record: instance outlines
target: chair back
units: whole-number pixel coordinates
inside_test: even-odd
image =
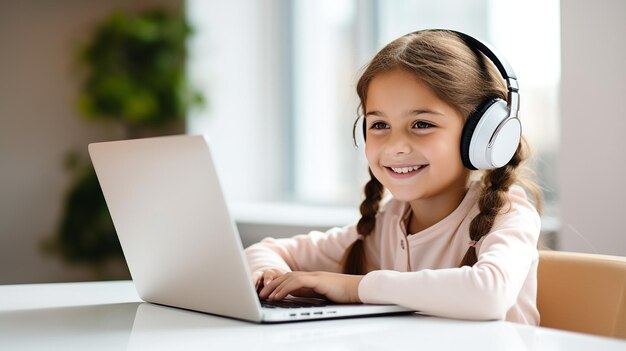
[[[611,337],[626,338],[626,257],[554,251],[540,250],[538,269],[538,286],[537,303],[541,318],[540,326]]]

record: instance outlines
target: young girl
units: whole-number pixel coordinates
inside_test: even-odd
[[[365,199],[360,206],[361,218],[356,224],[284,239],[267,238],[245,250],[261,299],[281,300],[289,294],[297,296],[322,296],[339,303],[395,304],[410,307],[425,314],[455,318],[483,320],[500,319],[534,325],[540,323],[536,302],[538,252],[536,247],[540,231],[540,216],[520,184],[530,191],[538,208],[541,202],[540,192],[532,181],[523,179],[523,162],[527,157],[527,143],[523,137],[512,157],[503,167],[481,171],[473,170],[464,165],[461,154],[462,132],[471,113],[488,98],[509,99],[503,77],[488,58],[454,31],[427,30],[408,34],[388,44],[367,65],[357,84],[361,112],[364,117],[365,145],[371,180],[365,185]],[[394,196],[381,205],[385,188]]]

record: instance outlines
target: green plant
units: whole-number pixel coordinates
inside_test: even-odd
[[[189,108],[204,103],[202,96],[189,88],[185,75],[186,39],[191,31],[181,13],[161,10],[151,10],[143,13],[133,14],[115,11],[96,28],[92,40],[79,51],[78,60],[85,74],[78,101],[78,108],[82,116],[92,120],[106,121],[121,124],[125,133],[124,138],[157,135],[165,128],[182,122]],[[56,237],[44,242],[44,249],[61,255],[66,261],[76,264],[88,264],[96,270],[100,279],[108,278],[102,267],[108,261],[122,257],[120,245],[94,170],[90,162],[82,160],[79,152],[71,152],[67,168],[73,173],[74,183],[66,195],[64,211]]]
[[[96,31],[92,42],[81,50],[80,60],[88,70],[78,102],[80,111],[88,118],[115,120],[132,127],[156,127],[184,117],[188,106],[202,103],[202,97],[188,88],[185,77],[186,37],[191,32],[182,15],[165,12],[161,10],[153,10],[137,15],[133,15],[121,12],[114,12]]]
[[[111,258],[118,258],[122,256],[120,244],[118,240],[93,167],[82,166],[77,171],[75,183],[66,196],[65,205],[66,212],[59,229],[59,248],[61,253],[66,260],[73,263],[89,262],[94,263],[99,263]]]

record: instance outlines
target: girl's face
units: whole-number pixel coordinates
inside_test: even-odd
[[[464,120],[460,112],[436,96],[433,90],[421,80],[410,73],[398,68],[375,76],[369,84],[365,109],[366,137],[366,155],[370,168],[375,176],[399,201],[410,201],[432,198],[451,190],[458,191],[460,186],[464,189],[470,171],[464,167],[460,155],[460,141]]]

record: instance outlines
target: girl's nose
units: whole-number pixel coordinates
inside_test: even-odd
[[[388,152],[394,155],[402,154],[406,154],[411,152],[412,148],[409,137],[404,133],[395,133],[395,135],[391,135],[388,141],[387,146]]]

